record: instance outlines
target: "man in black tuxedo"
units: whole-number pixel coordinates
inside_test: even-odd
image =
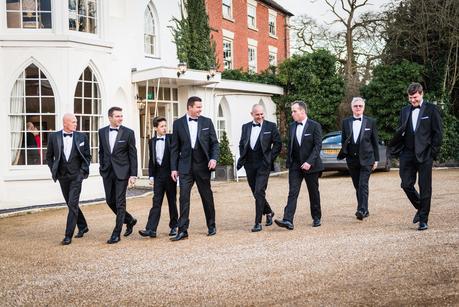
[[[292,230],[294,229],[293,220],[297,205],[297,200],[303,179],[305,180],[308,190],[311,214],[313,221],[313,227],[317,227],[321,225],[321,211],[319,187],[319,178],[323,169],[323,165],[320,156],[320,152],[322,144],[322,129],[320,124],[312,120],[307,117],[307,106],[305,102],[301,101],[296,101],[291,105],[292,117],[294,122],[290,124],[288,142],[288,155],[286,165],[289,170],[289,188],[288,201],[284,211],[284,215],[282,220],[275,219],[275,222],[278,226]]]
[[[202,101],[200,97],[192,96],[187,100],[187,114],[173,122],[173,133],[171,147],[171,177],[175,182],[179,177],[180,193],[180,216],[178,224],[179,231],[177,235],[170,240],[177,241],[188,237],[190,202],[190,195],[193,184],[196,182],[203,204],[208,230],[208,236],[216,235],[215,212],[213,195],[210,184],[211,171],[215,169],[219,154],[219,145],[212,120],[200,115],[202,108]]]
[[[423,89],[421,84],[417,83],[411,83],[407,90],[408,96],[411,106],[406,106],[400,111],[399,127],[390,143],[393,155],[400,155],[400,165],[399,172],[401,179],[401,186],[410,201],[417,211],[412,222],[415,224],[419,222],[418,230],[424,230],[428,229],[428,218],[430,210],[432,189],[432,171],[433,161],[437,156],[440,150],[442,139],[442,120],[438,109],[435,105],[423,100]],[[414,186],[418,174],[419,194],[416,190]]]
[[[245,168],[247,179],[255,200],[255,210],[256,208],[255,223],[252,232],[257,232],[262,230],[261,222],[262,220],[262,215],[266,215],[266,226],[272,225],[274,213],[271,208],[265,197],[270,171],[272,170],[274,161],[280,153],[282,144],[279,132],[275,123],[264,120],[264,107],[256,103],[252,108],[251,114],[253,121],[247,123],[242,126],[242,132],[239,147],[240,156],[237,163],[237,169]]]
[[[170,161],[171,134],[166,134],[167,128],[167,122],[165,117],[157,117],[153,119],[153,124],[156,134],[149,142],[149,174],[150,182],[153,183],[153,204],[149,214],[147,225],[145,230],[140,230],[139,234],[144,237],[156,237],[156,230],[160,219],[161,209],[165,193],[168,201],[170,221],[169,223],[170,231],[169,236],[176,236],[177,232],[178,214],[176,202],[176,197],[177,183],[171,178]]]
[[[46,159],[54,181],[58,180],[65,200],[69,210],[68,213],[65,234],[62,244],[67,245],[71,243],[73,234],[77,225],[79,230],[75,238],[82,238],[89,230],[85,218],[79,207],[79,201],[83,179],[87,178],[89,174],[89,167],[91,159],[90,150],[88,139],[85,134],[76,131],[77,124],[77,120],[74,114],[65,114],[63,117],[63,130],[49,134]]]
[[[369,181],[371,173],[377,166],[379,160],[378,139],[376,121],[372,118],[363,115],[365,106],[365,100],[360,97],[354,97],[351,104],[353,116],[346,118],[342,121],[342,147],[337,157],[339,161],[345,158],[349,170],[356,193],[358,206],[355,214],[358,220],[362,220],[369,216],[368,205]]]
[[[112,244],[119,242],[123,223],[127,224],[124,236],[128,236],[132,233],[134,225],[138,222],[126,210],[126,190],[129,184],[134,186],[137,174],[137,153],[135,141],[134,131],[122,125],[123,118],[122,109],[118,107],[112,107],[108,111],[109,126],[99,129],[99,162],[100,166],[99,171],[103,179],[106,201],[111,210],[116,214],[116,224],[111,236],[107,243]]]

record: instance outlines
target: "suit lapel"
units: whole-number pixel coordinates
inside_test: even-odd
[[[245,146],[247,149],[249,145],[250,146],[251,133],[252,129],[252,122],[249,123],[245,125],[247,126],[244,127],[246,136],[245,145]]]
[[[124,128],[123,126],[119,126],[119,130],[117,134],[113,148],[112,154],[114,152],[116,147],[117,147],[118,142],[121,138],[124,132]]]
[[[293,149],[293,143],[296,138],[296,124],[297,123],[293,122],[290,127],[290,148]]]
[[[303,140],[305,136],[305,134],[309,125],[309,120],[307,119],[304,125],[301,136],[301,142],[300,146],[302,146],[304,144]],[[295,133],[296,135],[296,130]]]
[[[202,120],[203,120],[201,116],[198,117],[197,126],[197,137],[196,141],[197,143],[200,139],[201,128],[202,124]],[[191,138],[190,139],[191,141]]]
[[[362,116],[362,122],[360,132],[359,138],[360,140],[360,144],[362,141],[363,137],[367,121],[366,117],[364,116]]]
[[[155,136],[152,141],[151,146],[152,156],[154,160],[153,163],[156,163],[157,159],[156,154],[156,148],[157,136]]]
[[[348,129],[349,133],[349,137],[353,138],[353,117],[350,117],[347,121],[348,128],[349,130]]]
[[[58,156],[58,158],[59,160],[62,154],[63,148],[63,130],[61,130],[57,133],[56,137],[56,141]]]
[[[105,138],[105,141],[107,145],[109,155],[110,153],[111,155],[111,150],[109,138],[109,127],[108,125],[105,129],[105,132],[104,130],[103,134]]]
[[[189,128],[187,121],[187,115],[184,115],[181,120],[183,128],[187,133],[190,144],[191,147],[191,136]]]

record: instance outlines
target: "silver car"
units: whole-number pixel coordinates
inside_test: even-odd
[[[322,142],[322,148],[320,154],[324,167],[324,171],[340,171],[345,172],[348,170],[346,160],[337,160],[337,156],[342,146],[341,137],[341,131],[335,131],[327,134],[323,137]],[[388,157],[387,147],[385,146],[383,141],[380,141],[379,148],[379,152],[380,160],[378,163],[377,170],[390,171],[391,165],[390,160]]]

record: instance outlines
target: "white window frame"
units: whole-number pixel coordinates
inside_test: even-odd
[[[248,72],[253,73],[257,73],[258,66],[257,59],[258,54],[257,49],[258,43],[256,40],[248,38],[248,43]]]
[[[234,65],[234,32],[229,31],[225,29],[222,29],[223,38],[222,42],[223,56],[223,65],[225,70],[228,69],[233,69]],[[229,65],[227,65],[226,57],[225,54],[226,50],[225,48],[225,44],[229,44],[230,48],[229,47],[230,58]]]
[[[5,25],[7,29],[16,29],[39,30],[48,30],[53,29],[54,24],[53,15],[53,0],[49,0],[50,4],[50,10],[43,10],[38,8],[39,0],[35,1],[35,8],[32,10],[25,10],[24,6],[23,4],[25,0],[19,0],[19,9],[8,9],[8,4],[5,4]],[[20,27],[8,27],[8,13],[13,14],[19,14]],[[39,17],[42,14],[49,14],[51,26],[49,27],[39,27]],[[26,14],[35,15],[35,27],[24,27],[24,17],[34,17]]]
[[[257,2],[253,0],[248,0],[247,5],[247,18],[248,28],[255,30],[257,30],[257,12],[256,14],[257,6]],[[253,12],[250,11],[253,10]]]
[[[268,46],[268,61],[270,66],[277,66],[278,62],[277,53],[278,52],[276,47],[272,46]],[[273,60],[270,59],[274,58],[273,59]]]
[[[224,116],[224,110],[221,103],[220,103],[217,110],[217,121],[216,119],[217,125],[217,137],[219,141],[220,141],[224,131],[228,134],[228,133],[226,130],[226,119]],[[221,109],[221,113],[220,115],[220,111]]]
[[[277,12],[271,9],[269,9],[268,12],[268,30],[269,36],[274,37],[272,38],[277,38]]]
[[[223,18],[230,20],[233,20],[233,7],[232,0],[222,0],[222,14]]]
[[[153,8],[151,1],[147,6],[144,13],[144,52],[146,56],[154,57],[158,57],[158,34],[157,36],[158,28],[158,23],[155,14],[154,6]],[[149,33],[147,33],[147,22],[152,22],[153,26],[153,31]],[[150,14],[151,20],[147,20],[146,16],[148,16],[145,14]],[[150,38],[152,42],[147,44],[147,38]],[[147,47],[148,44],[148,49]]]
[[[75,10],[71,10],[68,7],[68,20],[69,24],[68,27],[69,31],[73,31],[77,32],[90,34],[99,35],[100,31],[100,24],[99,4],[100,0],[66,0],[68,5],[68,1],[75,1]],[[94,19],[94,31],[85,31],[87,30],[79,31],[79,20],[82,16],[87,24],[90,19]],[[90,16],[89,13],[84,14],[79,14],[78,9],[79,3],[83,2],[85,7],[85,11],[88,12],[89,10],[89,3],[92,2],[94,3],[94,10],[95,8],[94,16]],[[70,29],[70,20],[75,20],[76,24],[75,25],[76,29]]]

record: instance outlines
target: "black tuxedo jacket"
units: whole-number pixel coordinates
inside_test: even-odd
[[[157,138],[156,136],[149,140],[149,177],[157,177],[159,169],[157,168],[156,157],[156,146]],[[172,134],[166,134],[165,142],[165,146],[164,153],[161,166],[164,171],[167,172],[167,175],[170,176],[170,151]]]
[[[379,161],[378,136],[376,122],[372,117],[362,116],[362,123],[360,132],[359,137],[359,157],[360,165],[373,165],[375,161]],[[348,147],[353,141],[353,116],[346,118],[342,121],[342,147],[337,157],[340,160],[348,157],[349,151]]]
[[[268,169],[272,169],[274,160],[276,159],[279,154],[281,150],[282,144],[281,138],[279,132],[275,123],[268,121],[264,120],[261,129],[259,136],[260,145],[263,153],[263,159],[264,164]],[[247,123],[242,126],[242,131],[240,140],[239,145],[239,150],[240,156],[237,163],[237,169],[242,168],[246,163],[246,159],[247,153],[250,148],[250,139],[252,128],[252,121]]]
[[[442,120],[438,108],[434,105],[425,101],[424,101],[421,106],[416,126],[414,143],[415,145],[415,152],[416,158],[419,162],[423,162],[430,158],[436,159],[441,147],[442,139]],[[409,121],[411,110],[411,105],[407,105],[400,111],[399,127],[389,144],[391,148],[391,155],[398,156],[404,148],[404,135],[408,125],[412,125],[411,121]]]
[[[322,129],[319,123],[308,118],[303,128],[302,137],[302,142],[300,148],[300,155],[301,163],[307,162],[312,166],[306,173],[312,173],[322,171],[324,168],[320,156],[320,152],[322,145]],[[293,167],[293,153],[292,155],[293,147],[293,142],[296,141],[296,122],[292,122],[289,127],[288,142],[288,154],[286,164],[287,169]]]
[[[190,133],[187,121],[188,120],[186,114],[184,116],[174,121],[173,126],[173,133],[171,145],[171,171],[178,171],[182,174],[187,174],[191,172],[192,152]],[[197,136],[196,145],[201,147],[208,161],[212,160],[218,160],[219,154],[219,145],[214,126],[210,118],[199,115],[197,127]]]
[[[47,151],[46,160],[47,158],[47,163],[51,171],[52,177],[55,182],[58,178],[58,172],[60,160],[61,159],[64,146],[63,145],[63,131],[61,130],[50,134],[48,140]],[[89,167],[91,159],[90,150],[88,139],[86,135],[80,132],[74,131],[72,136],[73,140],[73,146],[71,155],[77,154],[82,158],[81,170],[83,173],[84,179],[88,177],[89,173]],[[76,147],[76,152],[73,151]]]
[[[104,178],[106,178],[112,169],[117,178],[121,180],[125,180],[132,176],[137,176],[137,154],[134,131],[124,126],[120,126],[112,153],[110,152],[109,135],[109,125],[100,129],[99,130],[99,162],[100,166],[99,169],[100,175]]]

